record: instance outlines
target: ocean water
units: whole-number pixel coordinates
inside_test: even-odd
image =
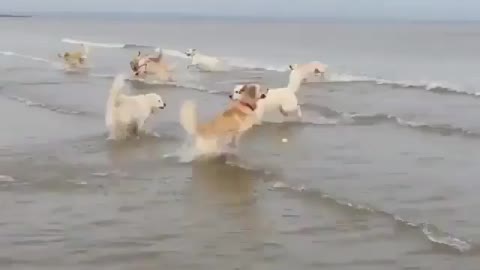
[[[60,18],[0,19],[0,120],[3,124],[0,135],[0,269],[367,269],[477,269],[480,264],[480,201],[478,197],[480,166],[480,79],[478,75],[480,28],[478,23],[368,23],[199,20],[152,18]],[[298,93],[304,115],[303,119],[267,122],[251,130],[244,138],[238,153],[208,160],[192,160],[185,156],[184,145],[187,137],[177,121],[180,104],[187,99],[196,100],[202,120],[212,117],[228,105],[228,94],[237,83],[257,82],[272,88],[286,86],[288,64],[319,60],[329,66],[327,81],[305,83]],[[153,117],[148,126],[159,135],[121,142],[108,142],[104,121],[105,104],[113,76],[129,72],[129,61],[140,50],[147,52],[157,47],[165,48],[177,82],[173,84],[128,82],[126,91],[133,94],[153,92],[160,93],[169,106]],[[200,52],[222,58],[233,67],[229,71],[212,73],[187,70],[188,61],[180,52],[196,47]],[[89,41],[91,68],[86,74],[65,72],[55,55],[60,52],[78,48],[78,43]]]

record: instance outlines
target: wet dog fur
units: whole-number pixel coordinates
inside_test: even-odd
[[[58,57],[64,60],[65,64],[70,68],[80,68],[85,66],[87,58],[88,58],[89,51],[88,47],[83,44],[82,45],[82,49],[83,50],[79,51],[66,52],[62,54],[58,54]]]
[[[132,70],[135,77],[138,78],[144,79],[148,76],[153,76],[163,81],[174,81],[174,80],[170,73],[170,69],[164,59],[161,51],[159,51],[159,54],[155,56],[149,55],[144,55],[139,51],[137,55],[130,62],[130,66]]]
[[[144,127],[146,120],[160,109],[164,109],[166,105],[159,94],[153,93],[142,95],[129,96],[121,93],[121,91],[124,86],[124,75],[118,75],[115,79],[111,88],[109,97],[107,103],[105,120],[107,128],[109,132],[109,139],[116,140],[126,139],[132,136],[139,136],[141,132],[145,132]]]
[[[213,154],[223,151],[222,147],[226,145],[230,142],[237,146],[242,135],[252,127],[256,121],[255,111],[259,100],[264,99],[267,95],[268,89],[263,92],[259,84],[247,84],[242,87],[240,93],[241,97],[237,100],[233,100],[225,111],[210,121],[205,123],[198,123],[195,103],[192,101],[187,101],[182,105],[180,113],[180,121],[185,130],[194,137],[196,150],[203,154]]]

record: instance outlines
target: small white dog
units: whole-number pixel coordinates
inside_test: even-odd
[[[118,140],[127,138],[132,135],[137,135],[138,137],[140,131],[144,131],[144,125],[146,120],[154,113],[160,109],[164,109],[166,105],[158,94],[152,93],[134,96],[128,96],[120,92],[124,86],[124,75],[118,75],[115,79],[111,88],[106,107],[106,125],[109,131],[109,139]]]
[[[308,76],[313,75],[317,76],[318,74],[323,79],[325,79],[325,74],[327,70],[328,66],[319,62],[315,61],[303,64],[295,64],[289,65],[289,69],[293,71],[294,70],[296,70],[301,73],[306,74],[304,81],[305,83],[308,79],[312,79]]]
[[[89,47],[83,44],[81,44],[81,46],[82,50],[76,51],[66,52],[62,54],[59,53],[58,56],[59,58],[63,59],[67,69],[84,68],[86,68],[87,61],[89,53]]]
[[[295,113],[300,118],[302,117],[302,113],[298,101],[296,94],[300,87],[304,79],[307,74],[299,70],[292,70],[289,77],[289,83],[287,87],[283,88],[270,89],[266,98],[258,101],[257,108],[255,112],[257,120],[257,124],[261,123],[265,113],[273,111],[279,111],[283,116],[288,117],[291,113]],[[237,86],[229,97],[233,100],[238,100],[242,95],[241,86]]]
[[[198,53],[196,49],[188,49],[185,53],[187,56],[191,58],[191,64],[188,65],[187,68],[196,67],[201,70],[206,71],[220,71],[224,69],[224,65],[222,61],[218,58]]]

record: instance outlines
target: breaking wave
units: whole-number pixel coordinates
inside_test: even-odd
[[[318,190],[309,189],[302,185],[295,187],[289,185],[283,182],[275,182],[272,187],[273,190],[283,190],[289,192],[294,192],[298,195],[307,198],[316,198],[326,202],[332,204],[350,211],[351,210],[358,212],[359,214],[374,215],[386,218],[399,225],[414,229],[416,233],[421,234],[425,240],[429,241],[432,245],[445,247],[453,252],[460,253],[469,253],[477,246],[468,240],[462,239],[447,232],[443,231],[435,225],[428,223],[417,223],[409,221],[392,213],[380,210],[368,205],[359,204],[343,199],[336,198],[331,195]]]

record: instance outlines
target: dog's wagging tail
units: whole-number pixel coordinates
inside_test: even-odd
[[[181,108],[180,115],[180,120],[181,124],[186,131],[191,135],[196,135],[197,131],[197,122],[196,105],[193,101],[189,100],[185,101]]]

